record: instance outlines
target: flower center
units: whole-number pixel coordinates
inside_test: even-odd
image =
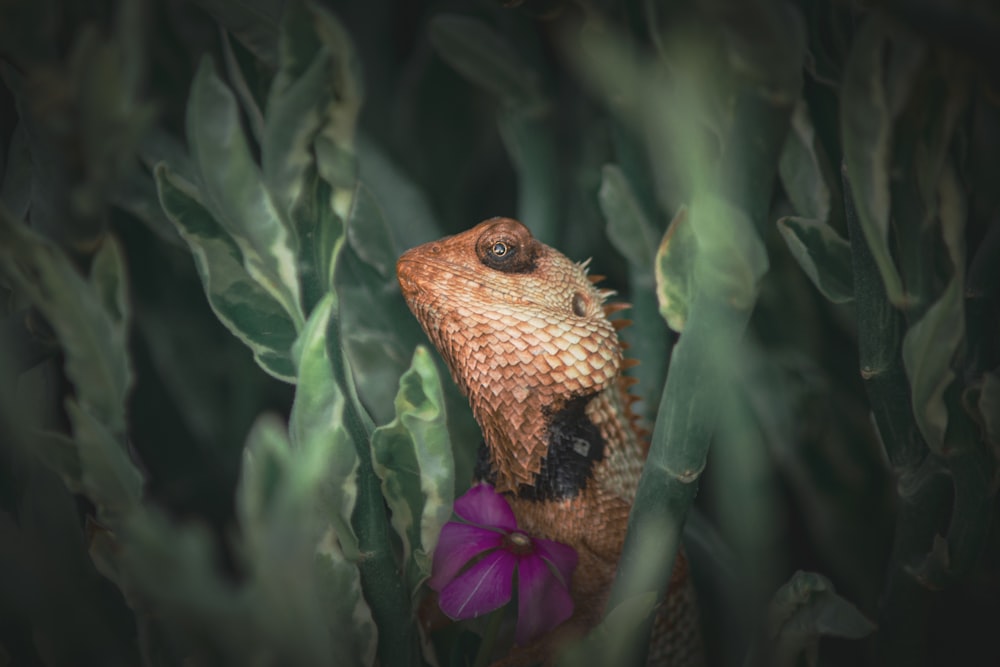
[[[522,555],[530,553],[534,550],[530,537],[523,533],[519,532],[513,532],[505,535],[504,547],[509,551],[517,555]]]

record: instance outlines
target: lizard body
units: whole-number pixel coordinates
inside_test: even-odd
[[[508,218],[492,218],[463,233],[411,249],[398,260],[397,273],[406,302],[446,362],[456,383],[467,397],[485,438],[475,475],[506,496],[521,527],[525,532],[573,546],[580,559],[570,587],[575,606],[574,616],[545,640],[519,650],[525,662],[551,658],[560,640],[585,633],[602,618],[624,538],[629,513],[646,453],[646,443],[631,411],[630,379],[621,373],[629,365],[616,332],[623,322],[607,319],[624,305],[604,302],[613,292],[597,289],[586,268],[533,238],[524,225]],[[698,664],[702,658],[693,593],[684,555],[679,553],[665,606],[658,613],[649,662],[685,666]]]

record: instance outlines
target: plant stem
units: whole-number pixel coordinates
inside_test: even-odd
[[[920,436],[910,406],[910,391],[901,356],[902,317],[889,301],[875,261],[862,233],[846,171],[842,174],[846,218],[850,240],[858,327],[860,367],[876,424],[898,485],[899,508],[896,517],[891,559],[879,611],[878,664],[924,665],[928,663],[927,632],[930,593],[907,570],[907,565],[915,565],[930,549],[938,524],[940,509],[946,502],[947,486],[932,479],[923,483],[906,483],[910,480],[927,478],[918,472],[929,451]]]
[[[506,608],[501,608],[492,613],[485,632],[480,644],[472,667],[486,667],[490,662],[503,616]]]
[[[345,423],[357,449],[359,463],[357,476],[358,492],[357,500],[351,520],[358,538],[358,546],[362,556],[358,564],[362,589],[378,631],[377,650],[378,662],[383,665],[404,666],[420,664],[419,640],[411,613],[412,604],[403,582],[390,539],[390,529],[380,482],[373,469],[370,442],[373,424],[358,397],[353,377],[341,344],[339,315],[334,313],[328,326],[327,343],[335,376],[346,394]]]

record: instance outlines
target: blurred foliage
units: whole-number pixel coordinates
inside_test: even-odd
[[[996,514],[1000,445],[1000,75],[1000,12],[989,0],[855,3],[847,0],[736,1],[305,2],[298,0],[9,0],[0,9],[0,665],[469,664],[478,642],[468,629],[425,634],[416,620],[437,532],[470,479],[480,435],[467,406],[402,301],[392,267],[401,251],[498,215],[517,215],[542,239],[601,274],[633,308],[624,331],[653,445],[612,607],[600,628],[564,659],[572,664],[634,652],[628,636],[648,618],[682,532],[703,608],[703,629],[711,665],[1000,665],[1000,535]]]

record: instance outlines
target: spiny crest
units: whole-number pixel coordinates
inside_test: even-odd
[[[641,425],[641,417],[633,409],[633,405],[641,399],[632,392],[632,388],[638,384],[638,379],[627,375],[623,372],[640,364],[639,360],[632,358],[623,358],[621,366],[622,371],[618,379],[619,390],[624,402],[624,411],[630,427],[645,448],[649,445],[650,432]],[[630,308],[631,304],[624,302],[612,302],[603,304],[603,310],[606,317],[610,318],[614,315]],[[597,274],[589,275],[591,257],[579,263],[590,284],[595,285],[606,279],[606,276]],[[612,326],[619,332],[633,323],[630,319],[621,318],[611,320]],[[613,290],[598,290],[603,300],[617,294]],[[623,340],[619,340],[622,350],[628,350],[629,344]]]

